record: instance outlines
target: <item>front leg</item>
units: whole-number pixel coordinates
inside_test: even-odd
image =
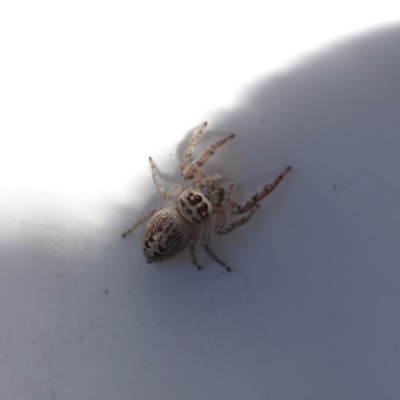
[[[176,196],[177,190],[176,188],[166,192],[161,182],[160,176],[156,166],[152,158],[153,157],[149,157],[152,173],[152,177],[157,190],[161,197],[166,200],[171,199]]]
[[[160,207],[151,211],[143,217],[137,222],[129,229],[122,234],[123,239],[124,238],[128,235],[134,230],[145,222],[153,216],[153,215],[164,207]]]
[[[222,139],[211,145],[194,161],[183,169],[182,173],[184,178],[188,180],[205,178],[207,175],[200,170],[200,168],[216,151],[220,147],[234,137],[234,134],[232,134]]]
[[[201,126],[200,128],[193,136],[190,140],[187,148],[180,162],[180,163],[179,167],[182,173],[186,167],[188,162],[190,159],[196,145],[201,136],[205,130],[207,126],[207,122],[204,122]]]
[[[274,179],[272,183],[265,185],[262,189],[257,192],[243,205],[238,204],[233,200],[229,198],[227,202],[231,205],[232,209],[232,214],[242,214],[248,212],[254,208],[260,201],[271,193],[278,185],[282,180],[287,173],[292,169],[289,165],[285,170]]]
[[[189,242],[189,244],[191,259],[193,263],[197,268],[199,270],[203,269],[202,268],[200,264],[198,263],[196,254],[195,249],[195,245],[199,235],[199,229],[196,229],[193,233],[191,238]]]
[[[220,235],[224,235],[229,233],[235,229],[243,225],[248,222],[255,212],[259,207],[259,204],[255,204],[257,205],[252,209],[244,216],[240,219],[230,224],[225,227],[221,227],[220,229],[216,230],[216,233]]]
[[[218,257],[210,247],[209,245],[211,229],[211,220],[209,219],[204,223],[203,232],[202,245],[207,254],[217,263],[221,265],[229,272],[231,271],[231,268],[222,260]]]

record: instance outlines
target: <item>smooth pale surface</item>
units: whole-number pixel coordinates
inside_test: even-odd
[[[400,204],[399,162],[400,139],[400,31],[398,6],[378,2],[336,1],[332,10],[320,2],[200,2],[197,7],[190,2],[43,2],[6,1],[0,5],[0,124],[1,146],[0,169],[0,399],[36,400],[97,399],[219,399],[400,399],[400,265],[399,260]],[[152,184],[147,157],[153,155],[168,188],[180,182],[177,166],[188,140],[187,131],[207,118],[211,126],[200,146],[232,132],[237,136],[211,159],[208,168],[238,182],[236,197],[243,201],[290,163],[294,170],[263,205],[250,223],[226,237],[213,237],[213,249],[235,269],[230,275],[199,251],[199,258],[206,268],[199,272],[191,265],[188,253],[160,265],[146,265],[141,250],[141,230],[122,240],[119,235],[145,212],[162,204]]]

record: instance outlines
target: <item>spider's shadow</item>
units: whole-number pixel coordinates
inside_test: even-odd
[[[342,388],[339,398],[354,397],[354,387],[365,388],[371,373],[369,366],[377,360],[373,373],[385,374],[387,370],[386,357],[398,375],[397,360],[391,356],[396,345],[398,290],[395,277],[399,276],[395,257],[398,247],[383,229],[371,230],[366,198],[351,199],[335,192],[332,186],[362,169],[378,171],[380,177],[393,173],[387,180],[398,182],[389,161],[397,160],[400,93],[397,85],[400,68],[400,54],[397,50],[400,31],[394,28],[346,41],[317,54],[283,74],[254,85],[241,105],[231,111],[214,115],[208,121],[210,126],[199,142],[195,154],[220,138],[234,132],[236,137],[216,152],[203,168],[208,173],[219,173],[238,184],[235,200],[244,200],[289,164],[294,168],[291,174],[261,205],[260,213],[247,224],[225,237],[212,236],[211,243],[216,253],[234,268],[242,269],[248,278],[248,286],[228,298],[221,280],[213,286],[212,280],[221,273],[220,267],[202,253],[198,259],[206,267],[197,274],[187,251],[170,261],[145,269],[136,286],[156,317],[176,314],[180,323],[190,327],[190,333],[199,344],[212,332],[217,339],[215,348],[224,348],[228,344],[247,343],[243,355],[262,369],[268,364],[282,366],[288,380],[302,372],[308,386],[318,393],[329,393],[333,376]],[[165,173],[162,162],[154,158],[166,189],[183,181],[177,167],[194,130],[190,129],[177,146],[172,175]],[[144,212],[164,203],[151,183],[153,192]],[[354,375],[356,385],[348,383],[344,376]],[[367,218],[354,218],[359,208]],[[387,385],[379,383],[377,391],[385,392]],[[358,349],[361,361],[357,363],[354,349]],[[265,387],[258,383],[257,389],[260,394]],[[389,140],[392,146],[385,146],[382,140]],[[279,384],[274,397],[281,395]],[[240,274],[224,274],[229,279]],[[391,338],[383,346],[382,337]],[[183,320],[187,315],[195,322]],[[142,254],[134,254],[142,261]],[[150,165],[148,175],[151,181]],[[370,384],[368,390],[375,390]]]

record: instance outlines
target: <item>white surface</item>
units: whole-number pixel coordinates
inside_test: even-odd
[[[400,399],[400,310],[400,271],[399,258],[400,210],[399,155],[400,143],[400,42],[399,9],[384,3],[336,2],[334,10],[319,2],[276,3],[258,2],[202,2],[196,7],[188,2],[65,2],[5,2],[0,7],[0,104],[1,108],[0,209],[0,398],[25,400],[104,399],[389,399]],[[199,272],[190,264],[188,253],[161,265],[146,265],[141,252],[141,232],[122,240],[119,235],[144,212],[162,203],[152,185],[147,157],[151,154],[164,174],[166,186],[178,183],[177,164],[187,142],[186,132],[207,118],[212,126],[202,145],[233,131],[237,137],[210,160],[209,170],[223,173],[238,182],[237,198],[244,199],[290,163],[295,170],[263,204],[254,221],[228,236],[213,238],[214,250],[237,270],[229,275],[202,254],[207,268]]]

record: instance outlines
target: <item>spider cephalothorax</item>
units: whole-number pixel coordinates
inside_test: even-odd
[[[230,271],[230,267],[216,255],[209,246],[209,241],[212,227],[218,235],[223,235],[248,222],[258,207],[261,200],[274,190],[291,168],[288,167],[270,183],[266,185],[252,196],[245,204],[239,206],[230,196],[235,185],[218,176],[210,177],[200,168],[218,148],[234,137],[232,134],[208,147],[197,159],[191,162],[191,157],[196,144],[207,126],[206,121],[191,139],[179,165],[182,174],[187,183],[181,186],[178,192],[176,189],[166,192],[163,187],[154,162],[151,157],[149,158],[154,182],[159,193],[163,198],[173,200],[166,205],[151,211],[121,236],[126,236],[145,221],[149,220],[144,233],[143,249],[147,262],[160,262],[171,258],[180,253],[189,245],[192,261],[201,270],[195,251],[195,243],[202,232],[202,244],[204,249],[212,259]],[[226,213],[237,215],[244,214],[244,216],[231,224],[225,226]],[[214,218],[214,226],[211,226]]]
[[[177,201],[177,207],[182,216],[190,223],[200,224],[202,222],[206,219],[210,217],[210,213],[212,212],[212,205],[203,193],[197,190],[187,189],[180,195]]]

